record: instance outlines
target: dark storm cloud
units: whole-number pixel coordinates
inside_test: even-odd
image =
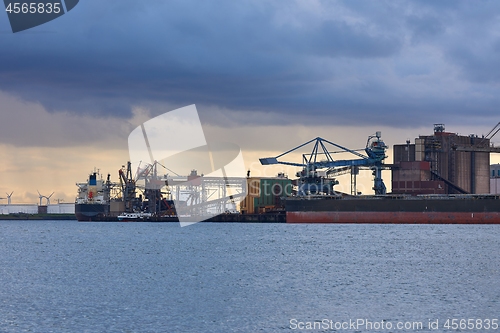
[[[441,34],[445,31],[445,27],[442,20],[438,17],[427,16],[421,17],[412,15],[407,18],[407,23],[409,27],[413,30],[412,39],[415,42],[424,42],[430,38],[436,37]]]
[[[445,53],[450,60],[460,68],[464,79],[476,83],[480,83],[497,86],[500,82],[500,36],[497,31],[500,31],[500,3],[487,1],[477,3],[466,3],[462,6],[463,14],[462,16],[455,15],[455,21],[459,22],[450,33],[450,40],[446,44]]]
[[[464,76],[469,80],[479,83],[492,84],[497,84],[500,80],[500,39],[484,45],[478,46],[473,48],[462,45],[458,46],[451,50],[450,57],[458,64],[462,67]]]
[[[15,35],[2,33],[0,40],[0,89],[28,100],[38,101],[51,111],[64,110],[94,114],[129,116],[131,105],[163,102],[176,105],[198,104],[203,113],[203,106],[235,110],[276,112],[289,116],[288,121],[344,123],[378,123],[410,126],[428,121],[422,118],[471,113],[471,105],[485,116],[490,115],[499,98],[492,87],[500,81],[498,40],[493,33],[500,10],[496,2],[424,1],[411,2],[335,1],[164,1],[97,1],[87,0],[66,15],[43,26]],[[0,29],[7,31],[6,22],[1,21]]]

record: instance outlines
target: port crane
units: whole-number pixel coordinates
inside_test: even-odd
[[[351,171],[351,182],[355,182],[355,176],[359,167],[368,167],[373,170],[374,180],[374,188],[375,194],[386,194],[386,188],[381,175],[383,161],[386,157],[385,152],[387,147],[381,138],[381,132],[376,132],[376,134],[369,136],[364,151],[366,155],[360,153],[359,150],[352,150],[322,138],[318,137],[285,152],[275,157],[263,158],[259,159],[262,165],[267,165],[280,164],[301,167],[304,169],[296,174],[299,177],[298,194],[302,196],[310,194],[320,194],[318,193],[330,194],[334,193],[333,186],[339,183],[333,178],[321,177],[318,172],[319,169],[326,169],[326,176],[338,175],[346,172]],[[278,159],[303,147],[314,142],[312,152],[308,154],[303,154],[301,163],[282,161]],[[344,153],[346,152],[354,155],[359,158],[348,160],[334,160],[332,155],[336,153]],[[326,144],[336,147],[339,151],[330,152]]]

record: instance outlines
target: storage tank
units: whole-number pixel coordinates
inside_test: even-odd
[[[394,146],[394,164],[399,165],[403,162],[414,161],[425,161],[430,163],[431,181],[445,180],[444,192],[448,194],[460,193],[460,189],[468,193],[479,194],[486,194],[490,192],[490,153],[484,149],[489,147],[489,140],[475,135],[464,136],[445,131],[445,124],[434,124],[434,134],[417,138],[414,145],[402,144]],[[395,169],[393,173],[393,183],[395,178],[398,182],[415,179],[404,179],[406,171]],[[402,183],[396,183],[396,192]],[[414,188],[415,192],[425,192],[426,190],[419,191]],[[436,183],[439,187],[441,184]]]

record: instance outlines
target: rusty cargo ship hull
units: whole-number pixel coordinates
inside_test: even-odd
[[[452,196],[448,195],[428,196],[398,196],[385,195],[381,196],[361,196],[349,197],[321,196],[305,198],[288,198],[285,203],[287,223],[363,223],[436,224],[500,224],[500,197],[496,195],[460,195]]]

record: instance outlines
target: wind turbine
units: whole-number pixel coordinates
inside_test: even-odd
[[[7,192],[6,195],[7,193],[8,205],[11,205],[11,197],[14,191],[13,190],[10,194],[10,196]]]
[[[50,199],[54,193],[53,191],[48,197],[44,197],[47,199],[47,205],[50,205]]]
[[[39,195],[39,205],[41,206],[42,205],[42,201],[43,197],[38,190],[37,191]]]
[[[41,194],[40,193],[37,189],[37,191],[39,195],[40,202],[40,206],[42,206],[42,199],[45,198],[46,200],[46,204],[47,206],[50,205],[50,199],[54,193],[53,191],[49,196],[45,196]]]

